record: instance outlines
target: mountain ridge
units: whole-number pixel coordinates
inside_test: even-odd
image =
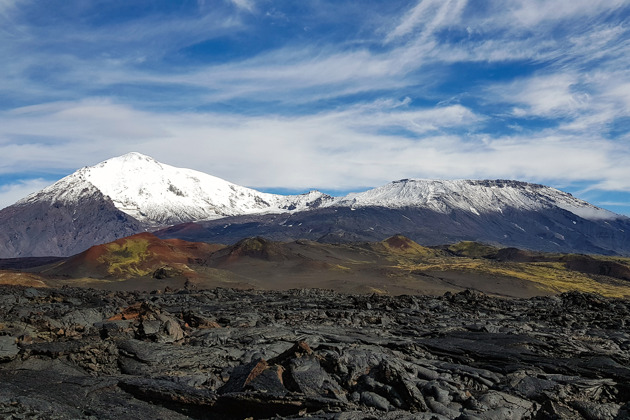
[[[313,191],[304,194],[283,196],[261,192],[234,184],[217,177],[189,169],[175,167],[161,163],[150,157],[136,152],[132,152],[121,156],[104,161],[96,165],[82,168],[48,187],[17,202],[17,206],[40,200],[67,202],[73,202],[87,189],[95,189],[111,199],[116,208],[149,227],[161,226],[192,221],[206,220],[234,215],[268,212],[296,211],[307,208],[314,203],[333,199],[325,194]]]
[[[431,246],[462,241],[481,241],[497,246],[513,247],[550,252],[566,252],[608,255],[630,255],[630,223],[627,219],[601,220],[584,219],[564,210],[521,211],[511,208],[501,213],[483,213],[479,216],[470,212],[455,210],[448,214],[422,208],[407,207],[402,208],[366,207],[357,208],[329,207],[299,213],[239,216],[204,222],[174,226],[154,232],[159,238],[178,238],[191,241],[219,242],[230,244],[248,236],[259,236],[278,241],[288,241],[300,238],[326,243],[340,243],[381,240],[396,234],[402,234],[425,246]]]
[[[514,180],[446,180],[402,179],[365,191],[336,198],[315,190],[299,195],[271,194],[240,186],[201,172],[163,164],[148,156],[132,152],[80,170],[0,211],[0,258],[39,256],[65,256],[75,254],[95,245],[145,231],[155,231],[165,239],[182,230],[177,226],[186,226],[185,239],[233,243],[245,237],[267,235],[272,239],[311,239],[325,242],[365,240],[380,240],[401,232],[422,244],[440,244],[462,240],[480,240],[495,244],[553,251],[630,255],[630,218],[597,207],[554,188]]]

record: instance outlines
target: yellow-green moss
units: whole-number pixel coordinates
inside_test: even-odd
[[[486,256],[491,255],[496,253],[498,249],[492,246],[477,242],[469,241],[463,241],[452,245],[448,247],[448,250],[459,255],[474,258],[481,258]]]
[[[109,275],[131,276],[142,276],[148,274],[151,270],[140,267],[141,263],[147,259],[150,255],[148,250],[149,242],[144,239],[127,239],[120,245],[113,243],[106,245],[107,252],[99,258],[99,262],[107,265],[107,271]]]
[[[523,263],[519,262],[505,263],[498,263],[492,260],[474,259],[462,257],[452,258],[437,258],[427,262],[418,264],[398,264],[396,268],[409,271],[451,271],[468,272],[483,275],[510,277],[535,283],[537,288],[555,293],[560,293],[570,291],[575,291],[595,293],[611,297],[630,297],[630,286],[626,286],[622,281],[616,282],[612,279],[608,284],[598,281],[590,275],[567,269],[562,262],[543,262]]]
[[[405,247],[399,247],[393,246],[387,241],[381,242],[388,252],[394,254],[403,255],[408,257],[425,258],[429,258],[438,256],[439,252],[430,248],[420,245],[413,241],[407,239]]]

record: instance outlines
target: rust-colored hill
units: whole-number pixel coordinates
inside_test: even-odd
[[[74,278],[87,277],[101,279],[125,279],[148,276],[154,276],[158,278],[173,275],[194,276],[195,271],[189,267],[202,264],[205,258],[224,246],[221,245],[191,242],[175,239],[162,240],[149,233],[142,233],[120,239],[110,243],[94,246],[89,249],[45,270],[44,274]]]
[[[295,256],[292,252],[287,249],[287,245],[283,243],[270,241],[260,237],[244,239],[231,246],[226,247],[216,252],[212,257],[213,265],[221,266],[226,266],[234,263],[238,263],[246,258],[271,262],[284,261],[288,260]]]

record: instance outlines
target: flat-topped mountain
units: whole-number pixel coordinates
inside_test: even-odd
[[[324,242],[345,242],[361,240],[382,240],[399,232],[424,245],[434,245],[467,240],[477,240],[499,245],[548,251],[630,255],[630,218],[599,208],[559,190],[541,185],[509,180],[437,180],[405,179],[366,191],[335,198],[317,191],[299,195],[282,195],[259,192],[197,171],[169,166],[139,153],[131,153],[82,169],[0,211],[0,258],[73,255],[95,245],[145,231],[156,231],[159,237],[232,244],[246,237],[261,236],[279,240],[307,239]]]
[[[469,212],[478,216],[489,213],[501,213],[506,209],[518,209],[522,211],[536,211],[548,209],[563,209],[582,218],[592,220],[613,220],[621,217],[607,210],[599,208],[559,190],[541,185],[509,180],[440,180],[404,179],[360,193],[351,193],[334,201],[334,206],[362,207],[372,206],[394,208],[417,207],[442,213],[450,213],[455,210]]]

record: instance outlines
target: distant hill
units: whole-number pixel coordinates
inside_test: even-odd
[[[552,294],[575,290],[619,297],[630,297],[630,258],[535,252],[511,248],[499,248],[476,242],[467,242],[435,247],[425,247],[399,234],[381,241],[333,244],[304,240],[280,242],[258,237],[247,238],[229,246],[173,240],[162,240],[149,233],[142,233],[91,248],[77,255],[36,267],[31,262],[22,269],[25,281],[39,281],[48,286],[73,285],[119,290],[160,290],[166,288],[198,288],[225,287],[245,289],[284,290],[298,288],[318,288],[350,293],[405,294],[440,294],[471,289],[498,296],[526,297]],[[4,270],[6,280],[11,279],[12,284],[19,284],[20,270]],[[13,267],[18,267],[16,260],[12,260]]]
[[[98,279],[112,279],[116,281],[147,276],[157,278],[179,275],[186,276],[195,276],[194,271],[188,265],[199,265],[214,252],[224,246],[204,243],[193,243],[175,239],[162,240],[149,233],[141,233],[128,237],[119,239],[110,243],[94,246],[81,253],[58,262],[44,269],[42,273],[51,276],[62,276],[72,278],[88,277]]]

